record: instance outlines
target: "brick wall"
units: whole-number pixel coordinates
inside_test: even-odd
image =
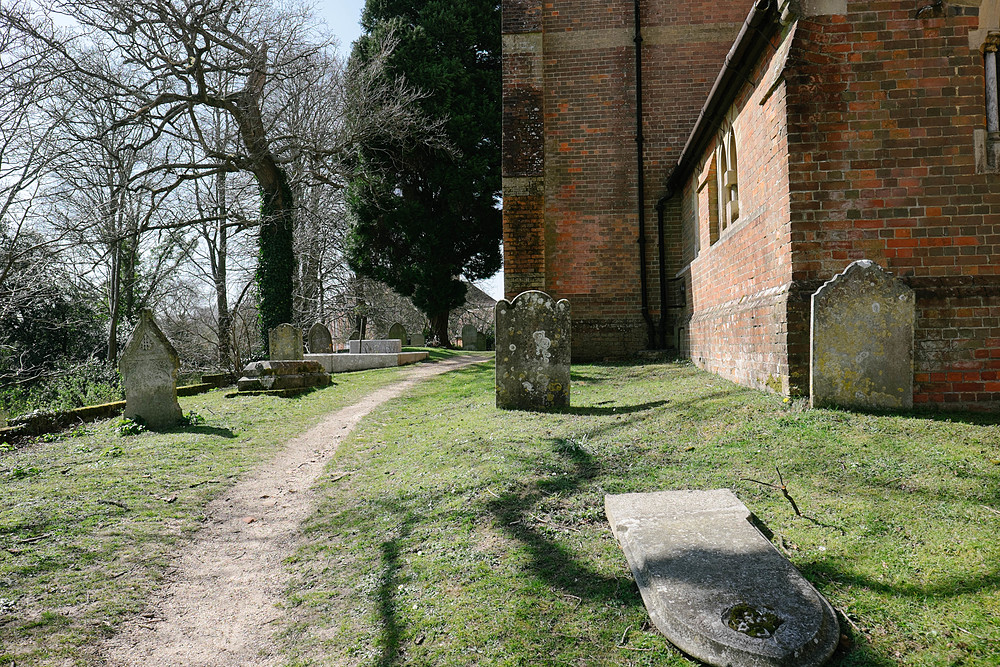
[[[527,0],[504,0],[504,197],[505,295],[510,299],[525,288],[541,289],[572,302],[575,359],[626,355],[647,346],[647,328],[641,312],[638,224],[633,1],[557,0],[543,4]],[[674,164],[750,4],[748,0],[724,0],[717,2],[643,2],[644,121],[647,235],[650,317],[659,318],[655,205],[670,167]],[[680,263],[680,248],[671,244],[666,260],[672,277]]]
[[[786,50],[768,49],[765,57],[749,78],[762,83],[755,88],[746,84],[732,107],[729,119],[737,136],[740,218],[721,233],[718,228],[715,140],[707,148],[685,187],[684,195],[670,202],[681,220],[682,274],[688,283],[687,309],[679,321],[682,348],[698,366],[743,384],[783,392],[795,391],[804,378],[791,374],[787,358],[789,343],[787,319],[796,317],[792,282],[784,86],[779,82]],[[777,30],[772,39],[776,48],[782,43]]]
[[[980,11],[997,2],[950,2],[945,16],[917,15],[919,2],[848,2],[848,15],[801,20],[796,33],[795,68],[787,75],[792,237],[795,246],[793,278],[809,286],[831,278],[854,259],[870,258],[905,280],[917,291],[917,320],[915,336],[915,404],[988,409],[1000,408],[1000,327],[1000,174],[977,173],[974,131],[985,127],[984,71],[979,48],[987,28],[1000,32],[1000,24],[980,26]]]

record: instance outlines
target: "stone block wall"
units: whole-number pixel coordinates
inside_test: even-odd
[[[647,329],[641,313],[638,221],[633,1],[557,0],[543,4],[532,0],[503,0],[504,131],[503,137],[505,293],[509,300],[526,289],[539,289],[573,303],[574,359],[625,355],[648,346]],[[659,319],[655,202],[663,194],[662,188],[746,14],[748,2],[733,0],[642,4],[645,156],[648,292],[652,317]],[[674,272],[680,261],[679,247],[671,243],[666,256]]]
[[[1000,1],[950,1],[943,12],[922,12],[913,2],[846,2],[847,14],[800,20],[796,35],[797,66],[788,75],[788,92],[792,239],[796,246],[794,278],[809,283],[830,278],[855,259],[872,259],[906,281],[917,293],[914,403],[948,407],[999,408],[1000,280],[1000,181],[996,173],[982,173],[976,162],[976,134],[985,128],[985,89],[982,44],[989,32],[1000,33]]]

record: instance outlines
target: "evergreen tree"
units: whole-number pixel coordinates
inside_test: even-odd
[[[351,59],[366,62],[371,44],[392,31],[400,41],[390,60],[387,75],[401,77],[427,95],[419,104],[428,117],[441,120],[446,147],[384,141],[370,142],[360,150],[347,196],[354,223],[348,241],[348,261],[356,272],[381,281],[411,300],[428,316],[434,334],[448,346],[448,312],[464,303],[466,288],[460,276],[473,280],[489,277],[500,268],[501,213],[499,209],[501,131],[500,6],[495,0],[367,0],[361,23],[365,33],[355,44]]]

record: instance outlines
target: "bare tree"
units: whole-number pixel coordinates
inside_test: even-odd
[[[377,135],[428,141],[437,137],[435,124],[427,122],[412,103],[421,96],[399,80],[374,75],[385,60],[375,57],[366,67],[344,77],[328,76],[329,44],[313,39],[308,11],[286,5],[279,9],[266,0],[147,0],[133,3],[116,0],[48,0],[47,11],[71,16],[82,28],[75,39],[67,39],[44,22],[22,10],[0,8],[0,20],[37,39],[61,56],[61,66],[103,84],[108,97],[123,107],[122,123],[141,124],[144,130],[134,149],[139,150],[157,142],[176,139],[196,142],[202,154],[195,160],[170,160],[149,166],[149,170],[168,171],[180,179],[193,179],[225,172],[244,171],[253,174],[260,189],[261,207],[257,276],[262,332],[292,317],[292,285],[295,268],[292,246],[296,204],[287,169],[296,159],[309,166],[313,179],[341,187],[343,166],[358,143]],[[315,109],[317,125],[311,135],[303,136],[285,122],[285,112],[303,86],[328,85],[330,109]],[[224,152],[205,133],[209,109],[229,115],[237,138]],[[120,76],[93,65],[93,51],[109,54],[123,64]],[[391,37],[382,47],[387,51],[392,47]]]

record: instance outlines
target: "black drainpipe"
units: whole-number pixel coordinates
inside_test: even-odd
[[[636,83],[635,94],[637,161],[638,232],[639,238],[641,302],[642,314],[647,326],[647,349],[655,349],[655,326],[649,311],[647,285],[646,250],[644,192],[644,148],[642,94],[642,69],[640,0],[634,0],[634,30]]]
[[[665,256],[664,221],[664,209],[668,200],[674,195],[670,191],[658,200],[656,206],[657,218],[658,242],[660,309],[659,334],[658,341],[659,349],[666,349],[667,297],[667,288]]]

